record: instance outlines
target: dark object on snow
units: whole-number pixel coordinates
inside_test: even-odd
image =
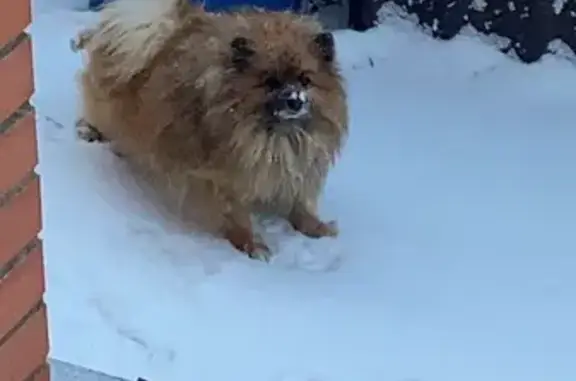
[[[349,20],[349,0],[300,0],[300,6],[299,10],[301,13],[314,15],[327,29],[334,30],[348,28]]]
[[[431,28],[434,37],[442,39],[450,39],[457,35],[464,26],[470,24],[478,31],[485,34],[492,34],[509,39],[509,44],[501,50],[505,52],[512,50],[516,53],[520,60],[526,63],[531,63],[538,60],[545,54],[550,52],[549,43],[557,39],[565,43],[576,53],[576,0],[559,0],[555,1],[547,0],[392,0],[407,12],[418,16],[419,23]]]
[[[213,11],[228,10],[245,6],[254,6],[270,10],[293,10],[291,11],[316,15],[323,24],[329,29],[334,30],[338,29],[351,28],[359,31],[363,31],[373,26],[376,18],[376,4],[381,2],[381,0],[275,0],[203,0],[204,5],[208,11]],[[91,10],[97,11],[105,4],[114,0],[89,0],[89,6]],[[189,0],[192,2],[199,2],[202,0]]]
[[[298,0],[204,0],[206,10],[211,11],[216,11],[228,9],[239,8],[246,6],[252,6],[276,11],[291,10],[298,10]]]
[[[253,6],[260,7],[272,10],[284,10],[288,9],[297,10],[300,2],[299,0],[189,0],[192,2],[203,2],[207,10],[213,11],[236,8],[248,5]],[[89,0],[89,8],[92,10],[98,10],[105,4],[114,0]]]
[[[317,15],[322,24],[328,28],[333,30],[338,29],[350,28],[359,31],[365,31],[375,25],[377,3],[382,2],[373,0],[301,0],[301,12]]]
[[[349,15],[349,27],[355,30],[360,31],[364,31],[374,26],[376,21],[377,8],[379,1],[371,0],[350,0]]]

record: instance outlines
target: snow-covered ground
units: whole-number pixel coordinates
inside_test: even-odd
[[[82,60],[69,51],[69,38],[91,15],[61,11],[36,14],[33,26],[37,90],[33,100],[39,112],[40,165],[43,191],[44,229],[51,345],[51,357],[130,379],[142,376],[152,381],[563,381],[576,380],[576,66],[551,56],[532,66],[521,65],[469,35],[447,42],[434,41],[408,23],[390,17],[383,26],[364,34],[343,31],[337,35],[340,59],[348,82],[352,114],[350,139],[341,161],[331,174],[321,207],[324,218],[338,218],[342,234],[335,240],[310,241],[271,225],[267,236],[279,254],[271,264],[248,260],[224,244],[182,232],[155,214],[131,183],[115,175],[123,168],[105,146],[76,142],[73,130],[77,101],[73,78]]]

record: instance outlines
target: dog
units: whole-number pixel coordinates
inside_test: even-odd
[[[228,241],[233,247],[253,258],[269,260],[272,252],[265,241],[253,229],[251,215],[267,213],[286,219],[296,231],[313,238],[338,236],[336,221],[323,221],[318,214],[318,204],[328,173],[340,155],[349,132],[347,97],[343,79],[336,58],[336,44],[332,33],[325,31],[312,17],[285,12],[273,12],[248,9],[233,12],[211,13],[184,0],[116,0],[102,9],[99,24],[81,31],[72,44],[72,49],[85,52],[86,65],[78,75],[83,112],[77,131],[81,140],[110,142],[111,149],[143,174],[173,202],[180,217]]]

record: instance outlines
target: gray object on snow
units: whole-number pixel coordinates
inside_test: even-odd
[[[128,381],[121,378],[115,377],[78,366],[73,364],[53,359],[49,360],[51,381]]]
[[[344,29],[348,27],[349,19],[349,0],[301,0],[301,13],[310,14],[316,17],[327,29],[332,30]]]

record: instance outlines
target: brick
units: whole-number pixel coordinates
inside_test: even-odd
[[[49,381],[50,379],[50,369],[48,365],[42,368],[42,369],[38,374],[34,376],[33,381]]]
[[[33,86],[32,50],[30,38],[26,38],[15,47],[6,57],[0,58],[0,90],[0,121],[4,121],[8,117],[21,106],[24,102],[30,98],[33,92]],[[12,0],[11,3],[22,3],[28,1],[16,0]],[[1,24],[5,18],[2,18]],[[9,91],[4,90],[9,88]]]
[[[27,381],[49,381],[50,379],[50,368],[48,364],[44,364],[39,370],[35,371],[33,375],[30,377],[25,380]]]
[[[42,365],[46,362],[48,351],[48,339],[46,309],[43,303],[42,306],[17,329],[0,348],[0,367],[1,371],[0,376],[1,381],[23,381]]]
[[[21,192],[10,198],[4,206],[0,207],[0,269],[21,250],[37,235],[41,228],[41,216],[40,189],[39,178],[35,177]]]
[[[0,45],[3,45],[16,36],[30,24],[31,20],[31,1],[23,0],[0,0]]]
[[[23,180],[28,172],[34,169],[38,159],[37,150],[36,135],[35,112],[32,110],[27,112],[23,118],[19,120],[3,134],[0,134],[0,194],[5,192],[15,184]]]
[[[25,256],[23,261],[19,263],[2,279],[0,279],[0,313],[0,340],[9,332],[42,297],[45,290],[44,285],[44,275],[42,249],[40,244]]]

